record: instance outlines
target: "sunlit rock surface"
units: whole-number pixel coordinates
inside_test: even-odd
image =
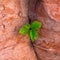
[[[33,49],[31,45],[29,37],[26,35],[22,35],[20,34],[19,36],[18,32],[21,26],[26,23],[28,22],[28,0],[0,0],[0,60],[37,60]]]
[[[26,0],[0,0],[0,60],[60,60],[60,0],[28,0],[30,1]],[[38,40],[36,40],[32,45],[30,39],[28,35],[24,35],[18,34],[19,29],[26,23],[28,23],[28,20],[31,20],[31,22],[35,20],[42,22],[43,25],[41,30],[37,31],[39,32],[39,36]]]

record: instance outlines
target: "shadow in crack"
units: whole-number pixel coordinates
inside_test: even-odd
[[[30,25],[33,21],[37,20],[37,17],[36,10],[40,3],[41,2],[43,1],[41,0],[29,0],[29,17],[28,15],[29,19],[29,23]],[[32,45],[35,53],[37,57],[37,60],[41,60],[39,56],[37,55],[36,50],[35,48],[37,48],[33,45],[35,44],[31,42]]]

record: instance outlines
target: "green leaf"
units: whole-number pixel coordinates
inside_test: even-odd
[[[26,24],[19,30],[19,34],[28,34],[30,28],[30,24]]]
[[[33,27],[31,28],[37,30],[40,29],[42,27],[42,23],[37,21],[34,21],[31,26]]]
[[[33,43],[36,39],[37,41],[38,35],[37,31],[33,30],[30,30],[30,37]]]

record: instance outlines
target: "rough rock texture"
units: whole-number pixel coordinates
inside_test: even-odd
[[[47,15],[48,13],[50,17],[55,20],[60,22],[60,0],[43,0],[44,2],[44,7],[47,13]]]
[[[0,0],[0,60],[60,60],[60,0]],[[39,32],[39,36],[38,40],[33,43],[33,47],[34,46],[33,48],[31,42],[30,44],[30,40],[28,36],[29,35],[24,35],[18,34],[19,28],[23,26],[23,24],[28,23],[28,16],[29,18],[29,19],[33,20],[35,19],[42,22],[43,24],[43,25],[42,29],[37,32]],[[35,52],[33,51],[35,50]],[[34,47],[34,50],[33,49]]]
[[[26,35],[24,36],[23,34],[23,36],[18,34],[18,31],[21,26],[26,23],[27,23],[28,17],[27,18],[28,14],[28,0],[0,0],[0,60],[37,60],[34,52],[32,46],[31,46],[29,37]]]
[[[33,20],[35,16],[35,19],[43,23],[43,26],[41,30],[39,30],[39,36],[38,40],[34,43],[32,44],[34,44],[34,48],[37,54],[38,58],[38,60],[60,60],[60,0],[37,0],[36,6],[34,1],[33,3],[35,4],[31,4],[30,7],[30,12],[32,13],[28,14],[30,15],[30,19]],[[32,7],[33,5],[36,10],[32,9],[34,8]],[[33,11],[34,11],[36,12],[34,14]]]

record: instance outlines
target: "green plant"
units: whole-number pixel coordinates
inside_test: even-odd
[[[41,28],[42,27],[42,23],[37,21],[34,21],[31,25],[29,24],[22,25],[24,26],[19,30],[19,34],[28,34],[30,37],[33,43],[36,39],[37,41],[38,35],[38,34],[37,30]]]

